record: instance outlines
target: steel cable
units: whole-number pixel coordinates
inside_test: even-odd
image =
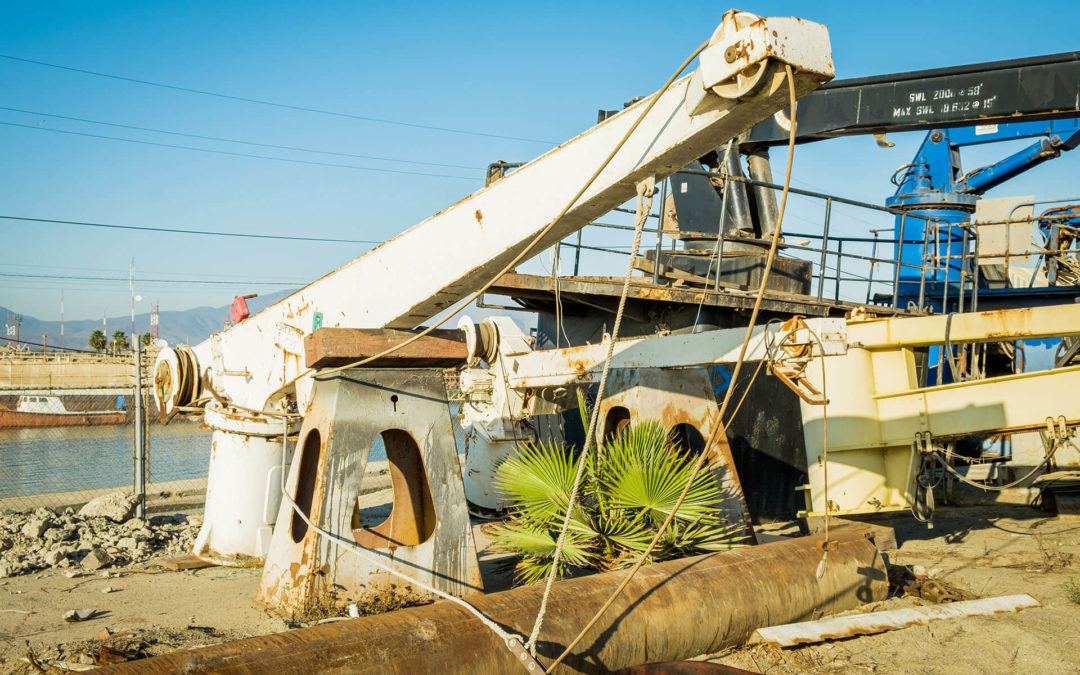
[[[590,417],[584,447],[579,458],[575,476],[568,502],[566,513],[554,551],[551,569],[548,575],[539,610],[527,643],[526,647],[535,657],[535,644],[541,629],[554,579],[558,574],[558,567],[588,455],[595,447],[595,434],[615,345],[620,329],[635,261],[639,247],[644,224],[651,210],[653,193],[655,186],[650,182],[649,186],[638,185],[638,210],[631,253],[614,321],[612,332],[609,338],[597,394]]]

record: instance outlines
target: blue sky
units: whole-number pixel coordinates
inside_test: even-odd
[[[692,49],[710,35],[727,5],[712,3],[293,3],[264,1],[220,3],[3,3],[0,7],[0,54],[222,93],[419,124],[543,141],[537,142],[452,133],[315,114],[214,98],[0,59],[0,106],[135,126],[401,160],[394,162],[270,149],[177,137],[0,110],[0,121],[39,129],[0,125],[0,214],[148,226],[371,240],[387,239],[481,186],[483,167],[494,160],[526,161],[589,127],[599,108],[619,108],[624,100],[653,92]],[[0,221],[0,274],[122,277],[120,283],[0,276],[0,305],[44,319],[58,319],[61,287],[69,320],[128,313],[127,267],[134,256],[141,312],[158,299],[163,310],[226,304],[237,294],[281,289],[261,282],[306,283],[363,252],[367,246],[194,237]],[[1078,48],[1072,3],[1047,3],[1018,22],[1015,4],[983,3],[793,3],[762,2],[741,7],[763,15],[794,15],[829,25],[838,77],[852,77],[1068,51]],[[888,177],[917,149],[921,133],[895,136],[896,148],[880,150],[866,137],[801,146],[795,158],[795,184],[880,203],[891,193]],[[1066,155],[991,193],[1072,196],[1079,158]],[[435,177],[270,161],[83,137],[40,129],[53,129],[310,161],[439,174]],[[841,214],[837,227],[852,235],[889,222]],[[817,212],[795,201],[788,229],[812,229]],[[1009,146],[1000,145],[967,154],[968,168],[1000,158]],[[212,285],[149,282],[143,279],[219,281]],[[783,158],[774,153],[774,170],[780,173]]]

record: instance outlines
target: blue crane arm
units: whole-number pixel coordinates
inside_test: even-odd
[[[1080,141],[1080,112],[1078,118],[1014,122],[1006,124],[981,125],[933,130],[928,133],[911,163],[902,167],[902,178],[894,181],[898,186],[895,194],[887,203],[898,206],[927,205],[954,205],[962,208],[972,206],[978,195],[1044,162],[1059,156],[1062,151],[1073,149]],[[991,165],[962,174],[959,149],[963,147],[1041,136],[1039,141]]]
[[[1043,136],[1039,141],[993,164],[969,173],[958,183],[958,191],[970,194],[980,194],[1044,162],[1059,156],[1062,151],[1074,149],[1080,141],[1080,119],[1070,119],[1047,122],[1023,122],[1004,125],[999,125],[999,131],[979,137],[977,127],[961,128],[952,134],[952,142],[956,145],[973,145],[1004,140]],[[962,136],[971,136],[970,141]]]

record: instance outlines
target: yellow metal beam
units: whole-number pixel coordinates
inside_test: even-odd
[[[1080,424],[1080,397],[1069,393],[1080,391],[1080,365],[1066,368],[1011,375],[981,380],[956,383],[876,396],[880,433],[879,446],[892,446],[911,443],[916,433],[926,431],[938,439],[956,436],[991,435],[1037,430],[1046,426],[1046,419],[1064,417],[1067,425]],[[844,449],[830,444],[830,451]],[[854,447],[868,447],[864,441]]]
[[[954,343],[987,342],[1009,340],[1046,338],[1080,334],[1080,303],[1049,306],[955,314],[948,328],[948,339]],[[946,341],[947,314],[935,316],[883,318],[857,322],[849,321],[847,329],[849,346],[873,350],[903,347],[920,347],[942,344]]]

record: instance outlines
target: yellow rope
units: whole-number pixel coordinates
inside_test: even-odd
[[[484,293],[502,277],[513,269],[532,252],[536,245],[551,231],[595,181],[616,155],[661,97],[682,72],[708,45],[707,41],[696,49],[654,95],[628,130],[588,180],[553,220],[544,227],[523,250],[479,289],[472,294],[454,310],[442,319],[406,340],[370,357],[343,366],[319,371],[315,377],[320,378],[345,370],[359,367],[388,355],[422,338],[445,323]]]
[[[646,549],[626,576],[601,607],[564,650],[548,667],[549,673],[565,659],[585,635],[605,613],[634,577],[673,520],[717,440],[727,427],[722,421],[733,394],[733,387],[729,387],[722,402],[719,414],[710,432],[709,441],[694,465],[686,485],[676,503]],[[788,159],[783,189],[777,220],[760,285],[744,339],[732,375],[732,383],[736,380],[741,370],[763,299],[766,286],[775,258],[789,191],[796,133],[796,101],[794,77],[791,67],[785,64],[790,97],[791,117],[788,150]]]

